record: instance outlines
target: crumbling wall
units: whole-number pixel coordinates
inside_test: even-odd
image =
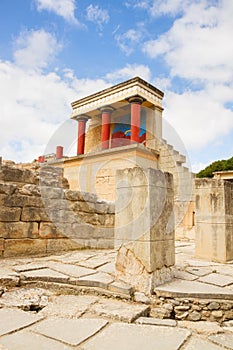
[[[233,260],[233,183],[231,182],[218,179],[210,179],[205,178],[201,179],[196,179],[195,183],[196,187],[196,212],[195,216],[196,234],[196,257],[206,259],[223,263]]]
[[[0,164],[0,256],[4,257],[32,255],[44,255],[69,250],[87,247],[94,248],[113,248],[114,229],[114,205],[108,202],[100,201],[96,195],[69,190],[67,181],[63,177],[63,173],[62,169],[45,165],[41,167],[39,171],[35,172],[10,166]]]

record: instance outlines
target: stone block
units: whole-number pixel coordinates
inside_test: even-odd
[[[70,234],[70,230],[71,228],[69,224],[67,224],[61,227],[61,225],[58,225],[58,227],[52,223],[48,222],[41,222],[39,228],[39,237],[45,239],[50,238],[48,239],[60,238],[64,238],[66,230],[68,231],[67,234]],[[68,228],[69,225],[69,230]]]
[[[65,199],[65,197],[64,190],[62,188],[46,186],[42,186],[44,187],[40,187],[40,190],[42,198],[55,199]]]
[[[14,194],[14,195],[9,196],[5,199],[4,204],[5,206],[14,207],[26,207],[24,206],[33,207],[43,207],[43,202],[41,198],[37,196],[34,196],[30,195],[30,196],[18,194]]]
[[[51,221],[49,216],[44,208],[30,207],[24,207],[22,210],[21,220],[24,221],[28,222],[29,221]]]
[[[4,251],[4,239],[3,238],[0,238],[0,251],[2,256],[2,252]],[[1,233],[0,232],[0,237],[1,237]]]
[[[38,238],[38,233],[39,235],[38,228],[38,223],[36,222],[0,222],[0,236],[10,239],[15,238]]]
[[[0,180],[2,180],[6,182],[24,183],[37,184],[38,182],[37,175],[31,171],[27,169],[22,169],[5,166],[2,166]]]
[[[40,196],[40,187],[37,185],[29,184],[25,184],[27,185],[21,186],[23,187],[19,189],[19,193],[23,195],[36,196]]]
[[[0,221],[4,222],[8,222],[19,221],[20,219],[22,209],[20,208],[1,207],[0,207]]]
[[[58,239],[48,239],[47,242],[47,252],[48,254],[65,251],[74,250],[79,249],[83,247],[79,242],[68,238],[60,238]]]
[[[27,256],[32,256],[41,255],[46,253],[46,240],[34,239],[8,239],[6,240],[5,241],[5,246],[4,257]]]
[[[0,193],[2,194],[11,195],[16,191],[17,187],[17,185],[11,184],[7,184],[3,182],[0,182]]]

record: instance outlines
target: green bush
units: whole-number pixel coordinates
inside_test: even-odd
[[[233,170],[233,157],[230,158],[226,160],[219,160],[212,163],[204,169],[202,170],[197,174],[195,175],[199,178],[208,177],[210,178],[213,177],[213,172],[220,171],[222,171]]]

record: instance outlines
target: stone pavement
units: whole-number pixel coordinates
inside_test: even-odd
[[[117,349],[126,350],[153,349],[186,350],[233,349],[233,311],[232,307],[233,297],[233,264],[210,263],[193,258],[193,243],[176,242],[176,266],[174,270],[175,279],[171,282],[156,288],[157,297],[148,298],[140,292],[135,293],[129,285],[117,280],[114,275],[115,252],[102,250],[85,250],[67,253],[60,255],[32,259],[22,258],[1,260],[0,275],[0,350],[69,350],[73,349],[88,350],[113,350]],[[163,315],[163,319],[157,317],[160,309],[166,310],[170,316]]]

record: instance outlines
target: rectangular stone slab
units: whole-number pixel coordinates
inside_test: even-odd
[[[19,330],[32,324],[43,318],[42,316],[32,314],[22,311],[23,310],[14,309],[2,308],[4,309],[0,309],[0,336]]]
[[[109,323],[105,320],[97,319],[54,319],[50,318],[52,319],[47,319],[41,322],[33,327],[32,328],[34,332],[39,333],[48,337],[65,343],[72,346],[76,346],[84,341],[98,332]]]
[[[151,350],[155,349],[170,350],[178,350],[191,333],[188,330],[180,329],[173,327],[169,327],[142,325],[122,324],[116,323],[111,325],[86,343],[80,348],[83,350],[128,350]]]
[[[6,346],[6,350],[71,350],[72,348],[54,340],[45,337],[35,333],[32,333],[28,331],[22,331],[9,335],[4,336],[0,341],[2,345]]]

